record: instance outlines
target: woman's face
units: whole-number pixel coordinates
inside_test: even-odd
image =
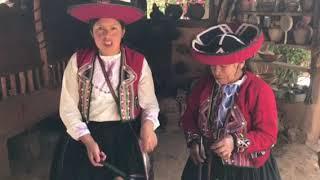
[[[239,80],[242,74],[242,70],[244,66],[244,63],[233,63],[235,64],[221,65],[216,65],[210,66],[211,72],[217,82],[223,85],[235,82],[235,81]]]
[[[119,53],[120,51],[120,47],[121,41],[125,33],[125,30],[120,23],[120,22],[115,19],[111,18],[101,18],[93,25],[92,30],[92,35],[96,45],[102,55],[114,55]]]

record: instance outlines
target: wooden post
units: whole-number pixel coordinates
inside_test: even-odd
[[[306,143],[309,147],[313,148],[318,146],[319,147],[313,150],[320,151],[320,146],[319,142],[320,134],[320,123],[319,119],[320,115],[320,98],[318,97],[320,94],[320,68],[319,64],[318,67],[314,69],[315,71],[313,75],[312,74],[313,78],[311,78],[312,88],[311,94],[312,98],[312,104],[308,104],[306,107],[305,122]],[[319,58],[320,60],[320,55]]]
[[[25,94],[26,92],[26,77],[25,72],[19,72],[19,76],[20,88],[20,92],[21,94]]]
[[[52,80],[53,86],[56,86],[57,84],[56,67],[55,65],[50,65],[51,73]]]
[[[227,10],[229,9],[228,4],[228,0],[221,0],[221,5],[219,5],[219,12],[217,20],[218,23],[224,23],[226,19],[227,15]]]
[[[34,83],[33,76],[33,71],[32,70],[28,70],[27,73],[27,77],[28,87],[28,91],[31,93],[35,91]]]
[[[310,89],[308,95],[310,97],[309,103],[306,107],[305,121],[306,137],[306,144],[310,147],[316,147],[313,145],[319,146],[318,142],[320,137],[320,123],[319,119],[320,113],[320,97],[319,99],[320,91],[320,35],[320,18],[314,18],[320,16],[320,1],[314,1],[313,18],[313,25],[314,31],[311,54],[312,55],[311,66],[311,74]],[[317,151],[320,151],[318,148]]]
[[[40,0],[35,0],[33,1],[34,7],[34,19],[36,35],[37,40],[39,45],[40,57],[43,64],[42,69],[42,74],[45,88],[46,87],[48,87],[49,83],[49,76],[48,59],[47,48],[44,34],[42,20],[41,15],[41,11]]]
[[[7,82],[6,77],[2,77],[0,78],[1,82],[1,86],[2,94],[2,99],[6,99],[8,96]]]
[[[209,2],[209,16],[210,24],[209,24],[210,26],[214,24],[217,24],[217,19],[219,11],[219,7],[220,3],[221,0],[213,0]]]
[[[35,75],[35,85],[36,89],[40,89],[41,87],[41,85],[40,74],[38,66],[37,69],[36,67],[34,71]]]
[[[62,62],[62,75],[66,67],[66,63],[64,59]]]
[[[17,94],[17,86],[15,74],[9,74],[10,87],[9,94],[11,96],[16,96]]]
[[[10,168],[8,156],[7,142],[7,138],[1,136],[0,139],[0,179],[11,176],[10,175]]]
[[[60,84],[62,81],[62,67],[61,69],[62,64],[61,66],[62,62],[58,62],[57,65],[57,82],[59,87],[60,85]]]

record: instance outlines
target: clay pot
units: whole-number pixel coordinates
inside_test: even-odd
[[[315,0],[302,0],[301,2],[302,10],[306,12],[311,11],[313,7],[313,1]]]
[[[287,11],[291,12],[295,12],[298,11],[299,7],[299,3],[296,1],[290,1],[286,4],[287,8]]]
[[[182,7],[179,5],[172,4],[168,4],[166,7],[165,11],[165,15],[173,19],[173,20],[177,20],[180,19],[181,16],[183,12]]]
[[[268,33],[270,40],[276,42],[280,42],[283,36],[283,32],[284,33],[281,29],[280,27],[276,26],[274,27],[272,27],[268,29]]]
[[[240,10],[243,11],[255,10],[256,6],[256,0],[241,0],[240,3]]]
[[[265,2],[260,2],[259,5],[259,11],[269,12],[274,11],[274,10],[276,6],[276,5],[275,1],[269,1]]]
[[[298,44],[302,45],[307,44],[311,41],[313,33],[313,29],[308,25],[299,25],[301,26],[296,26],[296,27],[293,32],[293,35],[295,43]]]
[[[312,17],[310,16],[303,16],[302,20],[304,24],[310,24],[310,23],[312,19]]]
[[[296,92],[292,92],[294,93],[289,93],[289,95],[288,99],[290,103],[295,103],[302,102],[304,101],[306,97],[306,93]]]
[[[190,3],[188,8],[187,15],[189,18],[197,20],[203,19],[201,18],[204,16],[205,12],[204,6],[202,4],[198,3],[192,4]]]
[[[268,51],[264,52],[260,52],[258,53],[260,57],[264,60],[272,62],[273,61],[279,60],[280,59],[282,55],[280,54],[274,54],[273,52],[269,52]]]

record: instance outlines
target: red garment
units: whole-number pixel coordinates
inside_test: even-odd
[[[141,108],[138,103],[138,85],[141,74],[143,64],[144,56],[138,52],[124,46],[121,50],[122,56],[125,56],[124,63],[120,68],[122,76],[120,78],[121,83],[119,89],[119,100],[120,104],[121,116],[123,120],[130,120],[134,119],[139,116],[141,112]],[[77,51],[77,63],[79,71],[78,73],[79,77],[79,92],[80,96],[79,103],[80,111],[83,116],[83,118],[87,120],[89,113],[88,109],[89,107],[92,88],[92,84],[88,80],[92,79],[93,73],[94,62],[97,51],[93,49],[84,49]]]
[[[266,151],[267,152],[263,155],[254,159],[254,167],[261,167],[269,157],[271,147],[276,143],[278,130],[277,110],[275,98],[272,89],[262,80],[250,72],[246,72],[246,79],[241,86],[238,94],[236,97],[235,102],[239,107],[243,114],[247,122],[247,137],[251,143],[246,150],[247,153]],[[185,113],[182,118],[182,128],[186,134],[196,134],[204,137],[206,132],[205,130],[199,121],[199,119],[203,118],[203,111],[202,107],[206,102],[210,101],[214,80],[211,75],[200,80],[198,84],[197,84],[188,98],[188,105]]]

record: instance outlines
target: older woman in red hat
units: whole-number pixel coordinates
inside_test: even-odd
[[[275,159],[271,156],[271,150],[277,139],[277,111],[275,99],[272,89],[262,80],[250,72],[245,70],[245,61],[251,58],[257,53],[263,42],[263,35],[259,28],[253,25],[247,24],[243,24],[234,26],[223,24],[212,27],[198,34],[192,43],[193,55],[194,59],[210,67],[210,74],[199,81],[192,91],[188,99],[188,106],[182,118],[182,126],[186,136],[187,145],[190,150],[190,157],[184,169],[182,180],[194,180],[198,179],[207,180],[279,180],[280,176]]]
[[[63,148],[63,157],[59,165],[61,171],[56,179],[63,180],[95,180],[122,179],[130,176],[147,178],[147,173],[145,168],[146,154],[154,150],[157,144],[157,138],[154,131],[159,125],[158,117],[159,109],[157,100],[155,95],[152,74],[147,62],[143,55],[127,47],[121,43],[125,33],[125,25],[132,23],[143,17],[144,13],[133,7],[121,4],[101,3],[93,3],[73,6],[68,9],[68,13],[77,19],[90,25],[90,32],[97,48],[80,50],[73,54],[65,70],[63,79],[60,106],[60,115],[70,137]]]

